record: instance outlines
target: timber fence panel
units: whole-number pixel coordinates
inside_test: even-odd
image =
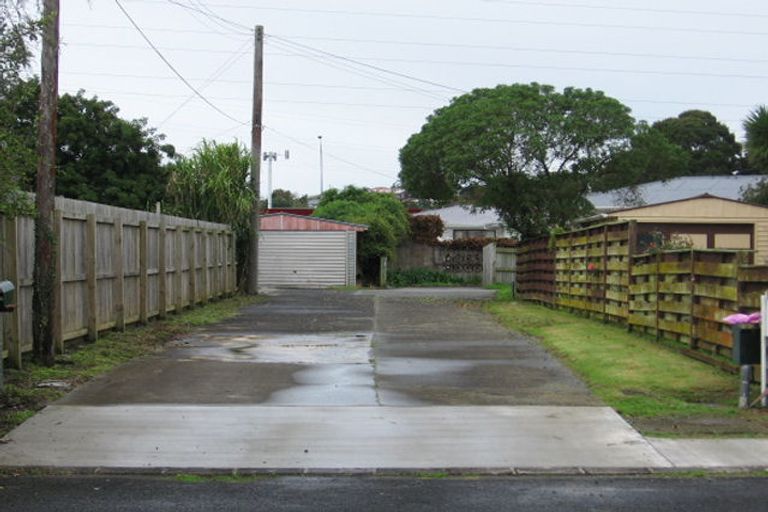
[[[138,224],[123,224],[123,253],[125,306],[124,306],[126,323],[134,323],[140,321],[141,317],[140,310],[140,279],[140,229]]]
[[[657,324],[657,333],[659,337],[695,346],[696,332],[696,323],[693,314],[695,307],[695,297],[693,288],[696,253],[690,250],[662,252],[656,255],[657,277],[657,302],[656,306]]]
[[[114,261],[114,250],[112,246],[115,226],[113,221],[99,221],[96,225],[96,307],[97,329],[102,330],[114,327],[116,323],[116,307],[114,301],[115,294],[114,292],[116,277]]]
[[[549,238],[540,238],[526,243],[519,248],[517,259],[517,290],[521,298],[541,302],[547,304],[555,304],[555,250],[549,247]]]
[[[494,279],[496,283],[512,284],[516,284],[517,262],[517,248],[507,247],[496,247]]]
[[[630,254],[630,224],[605,225],[604,263],[603,267],[605,292],[604,293],[605,303],[604,310],[607,320],[622,322],[626,322],[629,315],[629,296],[628,292],[632,260]]]
[[[54,340],[57,350],[61,352],[65,341],[86,336],[94,340],[100,331],[112,328],[121,329],[127,324],[147,319],[191,304],[190,291],[197,290],[196,302],[233,293],[235,288],[234,238],[230,226],[61,198],[56,198],[55,231],[58,239],[57,280],[53,291],[57,310],[54,316]],[[34,218],[21,216],[14,218],[0,217],[0,279],[11,279],[17,289],[17,308],[15,313],[2,315],[0,326],[3,330],[5,350],[14,366],[21,365],[21,353],[32,349],[32,309],[34,254]]]
[[[657,322],[658,278],[658,257],[654,254],[643,254],[634,257],[629,281],[630,283],[628,291],[629,300],[628,311],[628,324],[631,329],[648,334],[657,335]]]
[[[723,365],[722,360],[707,357],[707,353],[726,356],[730,353],[732,344],[730,327],[722,320],[734,312],[749,312],[759,309],[759,296],[768,289],[768,266],[751,264],[753,254],[749,251],[680,249],[635,255],[637,226],[635,222],[620,222],[594,226],[559,234],[552,239],[538,239],[525,242],[518,247],[518,289],[520,298],[551,304],[607,321],[625,323],[631,330],[678,343],[685,351],[714,364]]]
[[[729,354],[732,346],[731,332],[730,327],[723,322],[724,317],[739,310],[739,287],[738,278],[740,265],[744,262],[744,253],[733,251],[692,251],[694,258],[693,285],[693,311],[695,332],[691,343],[694,348],[699,347],[711,351],[716,354]]]
[[[34,265],[28,263],[34,260],[35,237],[34,230],[34,219],[30,217],[18,217],[17,222],[17,246],[18,261],[17,266],[18,278],[16,282],[17,288],[17,309],[20,346],[21,352],[31,350],[33,342],[33,325],[32,312]]]
[[[87,334],[88,319],[86,306],[88,302],[86,276],[86,224],[85,217],[72,217],[65,214],[63,219],[62,236],[59,245],[59,249],[65,257],[62,262],[62,336],[65,341],[81,337]]]
[[[160,313],[160,260],[160,235],[158,226],[149,226],[147,233],[147,311],[148,317],[157,317]]]

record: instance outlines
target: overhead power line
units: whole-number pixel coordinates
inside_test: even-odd
[[[434,99],[445,101],[446,98],[438,94],[418,86],[387,76],[380,72],[374,71],[346,62],[338,61],[320,53],[288,45],[278,41],[269,41],[270,45],[277,45],[278,48],[286,49],[290,54],[311,59],[324,65],[335,69],[340,70],[360,76],[382,83],[399,87],[401,89],[421,94]]]
[[[753,108],[754,104],[730,103],[704,101],[652,99],[617,98],[624,102],[634,102],[660,104],[696,105],[741,108]],[[265,85],[292,87],[301,87],[358,90],[378,90],[383,91],[400,90],[397,88],[346,85],[344,84],[329,84],[306,82],[273,82],[265,81]],[[130,78],[154,80],[177,80],[173,77],[156,75],[139,75],[115,73],[70,71],[61,73],[65,75],[86,76],[104,76],[122,78]],[[150,95],[154,93],[139,93],[131,91],[118,91],[103,91],[110,94],[130,94],[142,96]],[[236,84],[246,84],[251,82],[244,80],[235,80],[217,79],[217,83]],[[191,78],[192,81],[203,81],[205,78]],[[171,95],[176,98],[182,95]],[[225,100],[228,98],[212,98]]]
[[[170,62],[157,48],[121,4],[119,0],[115,0],[115,2],[119,8],[141,36],[165,64],[195,95],[221,115],[235,122],[241,123],[241,121],[228,114],[210,101],[197,90]]]
[[[669,14],[692,15],[726,17],[763,18],[768,18],[768,14],[736,12],[691,10],[641,7],[629,7],[614,5],[581,4],[575,3],[551,2],[538,2],[526,0],[484,0],[490,3],[543,7],[566,8],[596,10],[608,10],[628,12],[644,12],[658,14]]]
[[[522,52],[556,54],[643,58],[679,60],[690,60],[713,61],[735,63],[768,63],[768,59],[721,56],[703,56],[645,53],[600,51],[569,49],[526,47],[520,47],[497,45],[464,44],[385,40],[346,38],[298,36],[290,36],[296,39],[318,40],[335,42],[368,43],[409,46],[439,47]],[[95,47],[137,49],[145,49],[146,46],[109,43],[99,43],[78,42],[74,43],[65,43],[66,46],[77,47]],[[161,50],[198,53],[232,54],[236,51],[205,48],[175,47],[157,47]],[[379,57],[355,57],[359,59],[382,59]],[[284,54],[272,53],[271,55],[286,55]]]
[[[243,35],[253,33],[253,28],[221,16],[212,11],[202,4],[203,8],[198,7],[182,3],[175,0],[166,0],[167,2],[182,8],[199,13],[212,20],[216,21],[221,27],[221,23],[223,23],[236,33]]]
[[[246,40],[238,50],[239,51],[227,60],[208,77],[201,87],[203,89],[211,84],[232,66],[246,53],[250,46],[250,41]],[[174,116],[186,106],[191,101],[197,97],[194,94],[187,97],[187,99],[179,105],[158,124],[158,128],[160,127]]]
[[[269,38],[290,45],[303,49],[313,51],[329,57],[381,72],[420,83],[439,87],[451,91],[464,93],[469,91],[451,86],[413,76],[408,74],[395,71],[366,63],[344,56],[292,41],[291,40],[280,36],[268,35]]]
[[[464,16],[455,16],[436,14],[426,14],[397,12],[331,9],[301,8],[230,4],[216,3],[208,6],[214,8],[239,9],[312,14],[317,15],[337,15],[407,19],[421,19],[445,21],[453,21],[465,23],[470,22],[543,26],[564,26],[582,28],[604,28],[622,30],[664,31],[673,32],[749,36],[766,36],[768,32],[699,28],[673,26],[620,24],[566,21],[558,21],[512,18]],[[131,0],[146,3],[163,3],[158,0]]]
[[[498,50],[520,52],[563,54],[567,55],[578,54],[600,56],[632,57],[641,58],[717,61],[731,62],[762,63],[768,62],[766,58],[749,58],[737,56],[682,55],[676,54],[669,54],[586,50],[582,50],[571,48],[551,48],[516,46],[480,44],[435,42],[425,41],[409,41],[378,39],[329,37],[313,36],[281,36],[293,39],[310,40],[351,43],[366,43],[405,46],[417,46],[443,48],[456,48],[486,50]]]

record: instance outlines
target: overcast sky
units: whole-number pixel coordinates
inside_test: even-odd
[[[203,139],[250,142],[253,46],[252,26],[265,26],[264,151],[290,151],[290,160],[279,159],[274,166],[273,186],[311,195],[320,191],[318,135],[323,135],[325,187],[392,185],[399,170],[397,152],[411,134],[419,130],[428,115],[463,90],[521,81],[598,89],[630,106],[636,120],[655,121],[693,108],[710,110],[742,139],[741,121],[753,106],[768,103],[768,1],[762,0],[709,1],[705,0],[444,0],[440,1],[294,0],[120,0],[123,6],[171,64],[215,106],[198,99],[150,48],[113,0],[62,0],[60,92],[83,91],[113,101],[126,119],[145,117],[183,154]],[[330,54],[423,80],[417,81],[337,58]]]

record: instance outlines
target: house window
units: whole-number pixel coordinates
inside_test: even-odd
[[[751,238],[749,234],[733,234],[715,233],[715,248],[732,249],[751,249]]]
[[[496,234],[495,230],[453,230],[453,239],[478,238],[496,238]]]

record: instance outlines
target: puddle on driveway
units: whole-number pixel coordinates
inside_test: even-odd
[[[286,335],[207,336],[198,342],[178,346],[184,351],[179,353],[185,360],[210,360],[227,362],[276,363],[301,364],[369,364],[371,356],[371,334],[347,333],[341,334]]]
[[[298,386],[273,392],[266,404],[273,405],[341,405],[360,406],[364,405],[373,406],[377,405],[377,398],[374,382],[373,367],[369,364],[319,364],[294,373],[292,377]]]

